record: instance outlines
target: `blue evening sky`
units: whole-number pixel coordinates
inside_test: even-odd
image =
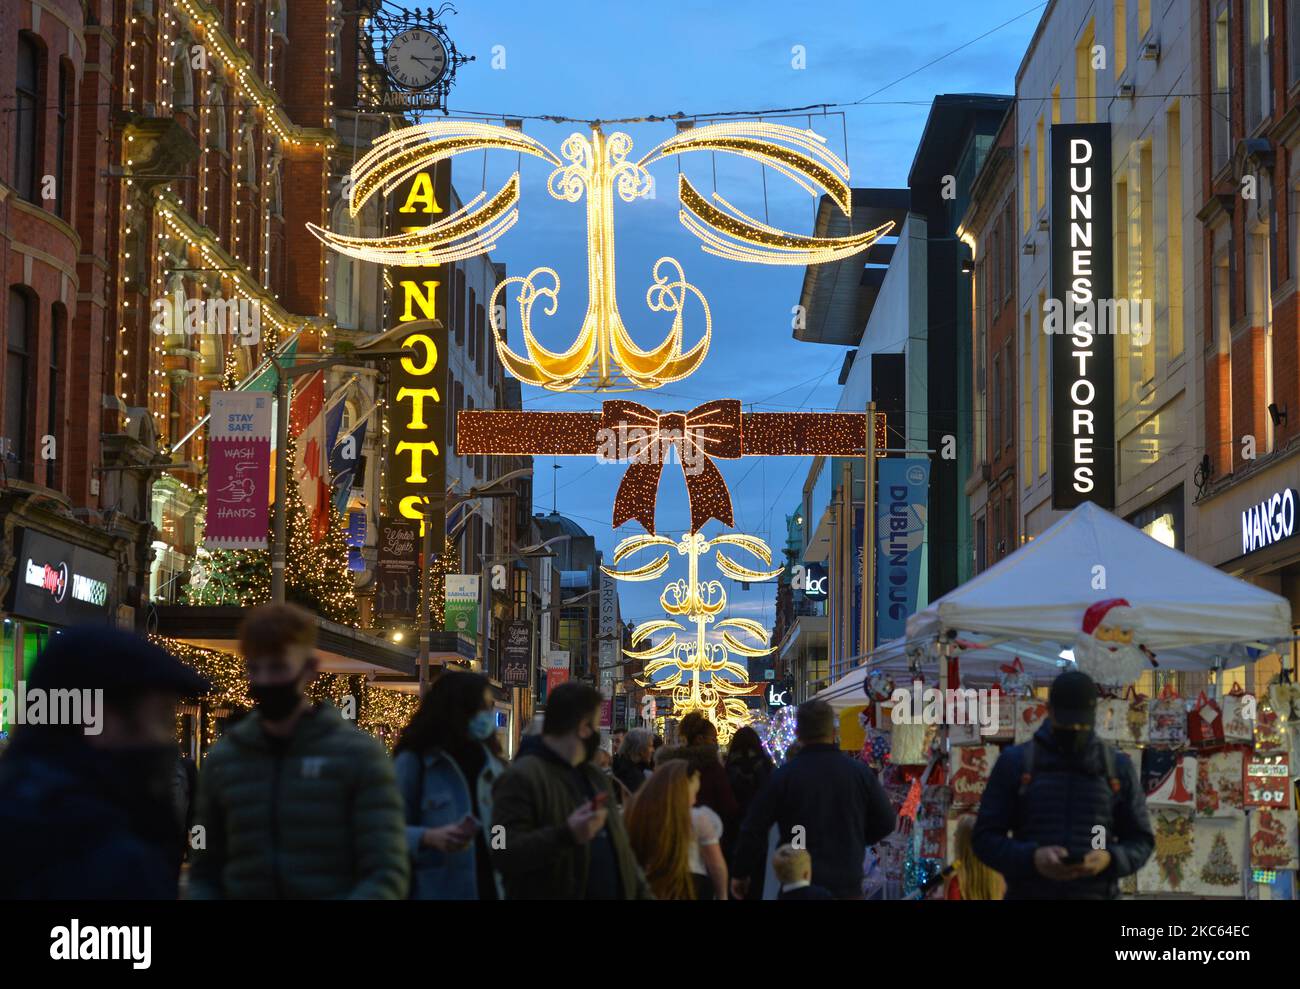
[[[530,2],[464,2],[445,22],[460,51],[478,57],[460,70],[450,109],[508,115],[561,115],[586,119],[774,108],[861,99],[1022,13],[1014,22],[841,114],[813,115],[811,124],[849,164],[854,186],[904,186],[933,95],[960,92],[1012,93],[1015,72],[1045,4],[1024,0],[911,0],[907,2],[715,3]],[[644,306],[651,265],[663,255],[675,256],[712,307],[714,334],[710,355],[694,376],[658,391],[626,395],[658,409],[686,409],[715,398],[737,398],[757,412],[834,409],[844,348],[795,342],[790,329],[804,268],[734,263],[707,254],[677,220],[675,163],[655,165],[656,199],[616,204],[620,311],[629,330],[644,348],[659,342],[667,332],[667,317]],[[586,307],[585,206],[553,200],[544,188],[548,167],[538,159],[523,160],[520,220],[492,254],[514,276],[548,265],[560,275],[559,310],[553,318],[538,314],[534,330],[544,344],[561,351],[571,345]],[[695,154],[678,160],[706,196],[716,189],[743,211],[791,231],[809,232],[815,202],[781,175],[768,171],[764,200],[762,168],[746,159]],[[623,467],[582,458],[536,459],[535,511],[550,512],[555,473],[559,510],[593,533],[608,556],[619,539],[640,531],[635,522],[613,531],[609,518]],[[785,516],[797,507],[809,461],[801,458],[754,458],[720,463],[732,493],[738,530],[764,537],[778,557],[785,538]],[[457,157],[453,181],[464,200],[486,187],[490,194],[519,166],[514,154]],[[664,471],[657,516],[659,531],[679,536],[689,522],[680,467]],[[727,581],[732,615],[752,617],[771,627],[774,588],[759,583],[746,592]],[[636,622],[659,617],[659,582],[620,585],[623,615]],[[524,386],[525,409],[598,409],[599,396],[555,394]],[[633,159],[675,132],[672,123],[608,126],[634,138]],[[563,139],[586,125],[527,121],[524,130],[558,152]],[[687,313],[686,342],[697,340],[702,316],[695,306]],[[512,344],[520,340],[512,293],[507,298]],[[804,46],[806,68],[791,67],[795,45]],[[505,68],[492,68],[494,46],[502,46]],[[807,113],[784,122],[807,127]],[[679,565],[664,578],[683,576]]]

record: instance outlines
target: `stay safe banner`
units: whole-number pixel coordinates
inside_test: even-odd
[[[272,395],[266,392],[234,391],[214,391],[211,398],[207,513],[204,544],[210,549],[266,549],[268,544],[269,475]]]

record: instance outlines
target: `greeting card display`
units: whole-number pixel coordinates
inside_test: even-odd
[[[1147,795],[1147,804],[1149,808],[1159,808],[1189,813],[1195,809],[1195,790],[1197,782],[1197,758],[1192,755],[1179,753],[1176,758],[1173,768]]]
[[[1033,679],[1026,671],[1022,661],[1019,657],[1015,657],[1012,663],[1001,665],[997,674],[998,684],[1002,692],[1016,697],[1032,695],[1034,687]]]
[[[963,721],[962,723],[952,723],[947,726],[948,741],[950,746],[966,746],[982,744],[984,738],[980,730],[981,726],[976,722]]]
[[[1288,809],[1291,805],[1290,761],[1287,753],[1276,752],[1268,754],[1254,753],[1245,760],[1244,779],[1244,804],[1248,807],[1269,807],[1277,809]]]
[[[1188,872],[1190,881],[1184,884],[1184,891],[1209,896],[1241,896],[1243,880],[1243,862],[1246,832],[1245,816],[1234,818],[1199,818],[1194,821],[1193,834],[1193,851]]]
[[[1168,691],[1149,703],[1149,731],[1148,742],[1153,745],[1161,745],[1173,748],[1181,748],[1187,743],[1188,737],[1186,706],[1184,700],[1175,693]]]
[[[902,766],[926,764],[927,757],[927,724],[910,721],[901,723],[895,721],[891,726],[891,761],[896,765]]]
[[[950,757],[952,768],[949,784],[952,792],[952,807],[954,811],[975,809],[978,805],[988,781],[992,765],[997,756],[997,748],[992,746],[967,746],[953,750]]]
[[[1140,767],[1140,779],[1144,792],[1149,793],[1156,789],[1159,784],[1169,776],[1177,762],[1178,754],[1172,750],[1147,746],[1140,751],[1140,758],[1137,763]]]
[[[1035,698],[1018,698],[1015,703],[1014,740],[1017,745],[1029,741],[1047,716],[1047,707],[1046,703]]]
[[[1269,684],[1268,693],[1270,705],[1284,722],[1300,721],[1300,684],[1292,682],[1290,671],[1283,666],[1282,672]]]
[[[1190,881],[1190,866],[1193,854],[1194,818],[1177,810],[1153,809],[1150,816],[1155,838],[1154,850],[1147,862],[1137,873],[1137,889],[1139,893],[1171,893],[1186,892]]]
[[[1136,691],[1135,687],[1129,686],[1126,690],[1124,696],[1128,703],[1127,728],[1128,733],[1126,741],[1135,744],[1142,745],[1148,743],[1149,739],[1150,719],[1150,701],[1146,696]]]
[[[1097,736],[1104,741],[1115,743],[1130,740],[1128,721],[1130,706],[1129,699],[1122,697],[1103,697],[1098,700],[1094,730]],[[1145,726],[1145,716],[1143,722]]]
[[[1196,747],[1212,747],[1224,744],[1225,738],[1224,720],[1221,707],[1217,702],[1201,691],[1187,716],[1187,733],[1189,744]]]
[[[1243,749],[1226,749],[1218,752],[1201,754],[1197,761],[1196,810],[1198,815],[1209,817],[1241,817],[1244,813],[1243,788],[1243,776],[1246,754]]]
[[[992,708],[997,712],[997,728],[982,738],[987,742],[1012,742],[1015,737],[1015,717],[1016,699],[1014,694],[1002,690],[995,684],[990,690]]]
[[[1229,742],[1252,742],[1254,738],[1254,728],[1256,705],[1255,695],[1244,692],[1241,684],[1235,683],[1231,690],[1222,700],[1223,725],[1224,739]]]
[[[1260,869],[1297,869],[1300,865],[1300,842],[1297,835],[1297,812],[1293,810],[1279,810],[1271,808],[1258,808],[1250,813],[1250,842],[1252,867]]]
[[[1269,700],[1258,705],[1255,725],[1254,746],[1256,754],[1272,754],[1289,752],[1289,738],[1284,721]]]

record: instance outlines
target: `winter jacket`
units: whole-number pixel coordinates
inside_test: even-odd
[[[76,739],[33,749],[15,742],[0,760],[0,845],[11,852],[0,875],[0,899],[176,899],[183,842],[171,800],[171,778],[159,779],[153,800],[132,791],[133,785],[116,774],[112,758]]]
[[[494,863],[502,877],[507,899],[582,899],[586,893],[591,844],[578,845],[568,827],[567,818],[594,793],[607,795],[607,828],[617,864],[624,899],[653,899],[633,852],[608,777],[590,762],[574,768],[551,751],[538,735],[525,738],[518,757],[495,783],[493,794],[493,816],[502,840],[493,847]]]
[[[778,827],[778,845],[790,842],[800,828],[812,861],[812,884],[827,888],[836,898],[858,898],[862,892],[863,864],[867,848],[895,830],[896,815],[874,772],[864,763],[843,753],[835,744],[823,743],[804,746],[791,761],[776,770],[755,798],[741,828],[732,866],[737,877],[761,881],[769,829],[774,822]]]
[[[440,749],[422,755],[406,749],[395,757],[394,766],[405,809],[406,839],[412,865],[411,899],[477,900],[477,841],[461,852],[443,852],[420,845],[424,830],[458,823],[473,811],[467,780],[455,759]],[[504,771],[504,765],[484,746],[486,761],[475,782],[478,804],[478,814],[484,835],[490,839],[493,819],[492,785]],[[500,877],[495,876],[499,896],[503,894]]]
[[[626,789],[629,794],[635,794],[644,783],[646,779],[644,766],[639,763],[635,763],[621,755],[614,756],[612,767],[613,775]]]
[[[196,821],[204,830],[204,847],[195,850],[190,883],[190,898],[332,899],[398,899],[407,894],[410,867],[404,830],[403,807],[390,758],[380,742],[346,722],[335,707],[325,701],[301,718],[284,748],[277,748],[263,730],[261,714],[255,711],[230,728],[208,753],[201,770]]]
[[[971,843],[977,856],[1007,880],[1007,899],[1106,899],[1118,896],[1118,879],[1136,872],[1151,855],[1155,843],[1144,796],[1130,758],[1113,749],[1113,764],[1120,791],[1114,793],[1108,779],[1102,742],[1094,735],[1078,756],[1060,749],[1054,741],[1049,720],[1040,727],[1030,742],[1005,749],[995,762],[981,804]],[[1039,875],[1032,861],[1035,850],[1042,846],[1061,846],[1080,856],[1094,848],[1095,827],[1100,827],[1112,863],[1097,876],[1062,883]],[[1030,779],[1024,784],[1026,753],[1030,745],[1036,746]]]

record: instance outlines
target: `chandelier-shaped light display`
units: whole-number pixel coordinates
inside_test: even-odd
[[[732,654],[753,659],[771,653],[767,629],[752,619],[733,617],[716,620],[728,604],[725,589],[720,581],[700,579],[700,561],[713,550],[718,571],[736,580],[757,582],[775,578],[782,570],[758,570],[738,563],[718,548],[736,546],[770,566],[771,551],[761,539],[743,534],[724,534],[710,540],[695,531],[676,541],[665,536],[647,535],[630,537],[616,546],[612,560],[616,564],[634,554],[657,546],[664,551],[648,564],[625,570],[602,567],[603,571],[618,580],[643,581],[659,578],[668,570],[674,549],[688,560],[687,577],[666,584],[659,601],[669,617],[642,623],[633,630],[630,649],[623,650],[626,656],[644,662],[639,684],[656,694],[672,697],[674,718],[696,710],[703,713],[717,726],[720,743],[726,745],[735,730],[751,721],[753,714],[740,697],[754,692],[745,666],[732,660]],[[721,634],[716,641],[709,639],[709,625]]]
[[[588,135],[574,133],[563,142],[560,156],[515,129],[477,122],[445,121],[406,127],[382,136],[352,168],[349,206],[354,216],[376,192],[389,193],[424,169],[466,151],[500,150],[540,158],[553,166],[546,185],[553,198],[575,203],[586,196],[587,214],[588,303],[574,340],[566,350],[554,351],[540,343],[534,331],[534,306],[540,301],[544,315],[556,315],[561,280],[553,268],[542,266],[498,284],[488,313],[502,365],[522,381],[555,391],[651,389],[685,378],[699,367],[709,350],[713,321],[706,296],[686,279],[681,263],[666,255],[654,263],[645,299],[650,312],[670,314],[667,336],[647,350],[637,344],[624,323],[618,307],[615,257],[614,193],[627,203],[652,194],[654,185],[647,166],[679,154],[705,152],[736,154],[774,169],[813,195],[823,190],[845,214],[852,214],[848,168],[814,131],[761,122],[727,122],[689,128],[656,146],[639,161],[628,160],[632,139],[622,131],[606,135],[597,124]],[[311,233],[338,253],[383,265],[425,267],[458,261],[490,251],[518,219],[519,177],[517,171],[495,195],[482,194],[436,223],[378,237],[345,236],[309,223]],[[732,260],[772,264],[815,264],[844,258],[865,249],[890,230],[892,223],[846,237],[820,238],[789,233],[749,217],[715,192],[711,203],[681,174],[678,183],[683,226],[702,241],[704,251]],[[523,345],[519,353],[506,344],[498,300],[508,287],[514,285]],[[698,340],[686,345],[685,312],[691,301],[698,302],[702,317]]]

